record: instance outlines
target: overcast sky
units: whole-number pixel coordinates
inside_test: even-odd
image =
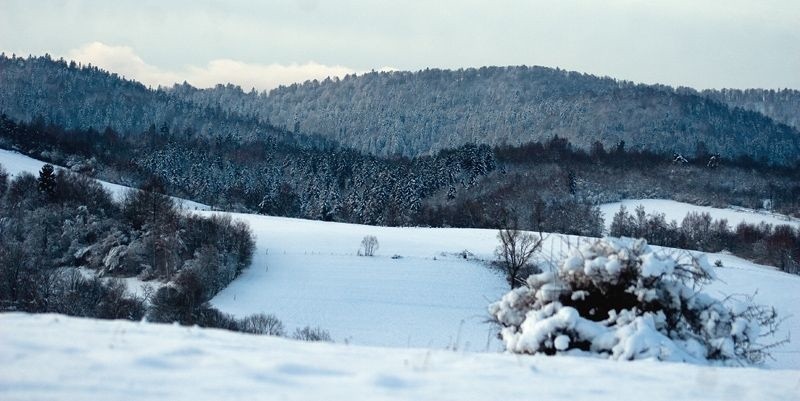
[[[8,53],[40,55],[44,53],[97,65],[151,85],[167,85],[184,80],[201,87],[229,81],[248,88],[269,89],[279,84],[378,69],[418,70],[427,67],[453,68],[492,65],[544,65],[642,82],[710,88],[735,87],[800,88],[800,0],[680,0],[658,1],[632,0],[501,0],[487,1],[457,0],[402,1],[314,0],[236,1],[94,0],[0,0],[0,50]]]

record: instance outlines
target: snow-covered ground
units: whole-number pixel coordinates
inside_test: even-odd
[[[0,314],[0,400],[20,400],[269,400],[587,400],[795,400],[800,392],[800,371],[745,368],[721,368],[649,361],[621,362],[587,358],[453,352],[444,350],[376,348],[338,344],[306,343],[264,336],[255,336],[216,330],[120,321],[102,321],[53,315]]]
[[[40,161],[14,151],[4,149],[0,149],[0,165],[13,177],[25,172],[37,175],[41,168],[46,162]],[[123,185],[115,184],[100,180],[98,181],[105,189],[109,191],[116,200],[121,200],[131,188]],[[181,198],[173,197],[179,207],[183,209],[194,210],[209,210],[210,206]],[[64,167],[60,166],[54,166],[57,168],[68,170]]]
[[[260,312],[275,313],[291,330],[307,325],[320,326],[330,331],[335,340],[364,345],[452,348],[476,350],[496,349],[491,327],[485,323],[488,303],[500,296],[506,288],[502,279],[479,262],[465,259],[455,254],[466,249],[483,257],[490,257],[494,245],[496,232],[491,230],[408,228],[378,227],[242,214],[233,214],[234,218],[247,221],[257,236],[257,247],[252,267],[214,298],[211,303],[221,310],[240,316]],[[358,246],[365,235],[376,235],[380,246],[374,257],[357,256]]]
[[[734,227],[742,222],[752,224],[767,223],[772,225],[787,224],[800,228],[800,219],[763,210],[755,210],[738,207],[718,208],[696,205],[664,199],[629,199],[624,201],[599,205],[605,222],[606,228],[610,227],[614,214],[618,212],[621,205],[625,206],[629,214],[633,214],[636,207],[643,205],[647,213],[664,213],[667,222],[674,220],[680,224],[688,212],[709,213],[713,219],[727,219],[730,227]]]
[[[486,322],[488,305],[505,293],[505,282],[480,262],[492,258],[496,240],[496,230],[428,228],[389,228],[242,214],[231,215],[250,224],[258,239],[252,267],[211,301],[218,309],[238,315],[263,312],[276,314],[290,330],[307,325],[327,328],[338,344],[310,344],[210,330],[125,322],[103,322],[48,315],[0,314],[0,399],[91,399],[102,393],[102,399],[458,399],[642,399],[789,399],[800,392],[800,342],[774,349],[776,360],[767,364],[773,369],[732,369],[649,362],[624,363],[572,357],[531,357],[467,351],[495,351],[499,346]],[[786,320],[777,339],[800,332],[800,278],[726,254],[710,254],[709,261],[721,260],[724,267],[716,269],[721,281],[706,289],[713,294],[756,293],[756,302],[774,305]],[[0,151],[0,162],[12,173],[37,171],[42,166],[17,153]],[[578,239],[550,234],[544,246],[544,258],[561,255]],[[374,257],[357,256],[359,244],[364,235],[376,235],[381,245]],[[673,210],[677,219],[688,211],[675,202],[657,211]],[[747,218],[765,219],[770,216],[752,213]],[[459,254],[466,249],[470,254],[466,260]],[[197,211],[205,216],[215,212]]]
[[[453,348],[475,351],[495,350],[501,345],[490,335],[492,327],[486,323],[488,303],[498,299],[507,289],[503,279],[475,260],[465,260],[456,254],[466,249],[478,259],[491,259],[497,242],[495,230],[439,228],[403,228],[379,227],[232,213],[234,218],[246,221],[257,235],[257,248],[252,266],[211,301],[220,310],[239,316],[260,312],[273,313],[283,321],[290,330],[307,325],[320,326],[328,330],[336,341],[354,344],[400,347]],[[800,331],[800,276],[789,275],[766,266],[760,266],[728,254],[707,254],[710,263],[720,259],[724,267],[716,270],[720,280],[707,289],[712,295],[733,294],[756,294],[756,302],[775,306],[781,316],[788,317],[774,341]],[[795,342],[775,350],[776,361],[768,363],[771,367],[800,369],[800,344]],[[545,257],[562,255],[578,238],[549,234],[543,248]],[[356,256],[359,244],[364,235],[375,235],[381,243],[375,257]]]

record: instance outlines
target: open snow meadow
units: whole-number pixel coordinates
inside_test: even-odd
[[[650,361],[620,362],[578,357],[521,356],[501,353],[502,345],[495,335],[498,329],[489,324],[488,306],[508,291],[504,279],[485,265],[494,258],[497,230],[380,227],[232,213],[233,218],[248,222],[257,240],[252,265],[210,301],[214,307],[238,317],[261,312],[275,314],[291,330],[308,325],[328,329],[336,344],[310,343],[193,327],[12,313],[0,314],[0,400],[91,399],[102,392],[104,400],[129,399],[342,399],[428,399],[432,400],[509,399],[638,399],[645,393],[650,400],[705,399],[791,400],[800,395],[800,343],[793,341],[776,349],[764,368],[726,368]],[[715,270],[720,279],[706,289],[711,294],[755,294],[755,302],[774,306],[785,321],[772,341],[800,334],[800,278],[723,253],[706,255],[709,261],[723,263]],[[540,259],[556,260],[580,241],[592,240],[547,233]],[[776,224],[784,218],[754,211],[702,208],[716,218]],[[0,150],[0,163],[12,174],[37,171],[43,163],[14,152]],[[698,207],[670,201],[625,200],[631,210],[639,203],[678,219]],[[360,240],[367,235],[374,235],[380,243],[374,257],[358,256]],[[603,205],[607,223],[620,204]],[[206,215],[223,212],[198,210],[191,203],[190,212]],[[127,188],[104,183],[116,195]]]
[[[489,230],[475,230],[379,227],[241,214],[233,214],[234,218],[248,222],[256,236],[257,248],[252,267],[210,301],[220,310],[242,316],[263,311],[277,315],[291,330],[309,325],[328,329],[336,341],[364,345],[460,349],[476,351],[496,350],[499,345],[494,339],[494,328],[487,324],[486,306],[506,291],[506,283],[476,258],[491,258],[496,232]],[[379,247],[374,257],[357,256],[360,240],[367,235],[378,237]]]
[[[495,230],[440,228],[400,228],[367,226],[233,213],[233,217],[248,222],[257,237],[257,249],[252,266],[211,301],[220,310],[242,316],[257,312],[274,313],[290,328],[317,325],[329,330],[336,341],[362,345],[489,351],[497,350],[502,345],[489,334],[498,330],[486,323],[488,304],[495,301],[507,291],[507,286],[501,277],[488,269],[480,260],[491,260],[497,242]],[[781,317],[787,318],[775,340],[800,332],[799,277],[752,263],[731,254],[706,254],[709,261],[720,260],[724,267],[715,269],[720,279],[706,289],[712,294],[754,294],[757,302],[775,306]],[[541,259],[557,258],[584,238],[546,233]],[[776,360],[768,363],[770,367],[800,369],[800,345],[794,342],[775,351]],[[358,243],[364,235],[375,235],[381,244],[374,257],[357,256]]]

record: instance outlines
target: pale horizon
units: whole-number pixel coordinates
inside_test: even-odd
[[[800,89],[800,3],[787,0],[756,2],[739,1],[668,1],[612,0],[604,2],[580,1],[508,1],[491,4],[479,1],[457,1],[396,3],[387,1],[362,2],[355,0],[323,2],[313,0],[256,2],[242,0],[224,3],[176,1],[165,4],[156,1],[97,3],[86,0],[29,2],[14,0],[0,0],[0,50],[10,55],[45,55],[94,65],[154,87],[184,82],[203,88],[231,82],[245,89],[268,90],[281,85],[375,70],[417,71],[427,68],[453,69],[488,66],[533,65],[557,68],[641,83],[711,89],[731,88]]]

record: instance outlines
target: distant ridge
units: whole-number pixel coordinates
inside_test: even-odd
[[[377,155],[418,155],[471,143],[495,145],[515,145],[546,140],[555,136],[567,139],[574,145],[587,150],[598,142],[608,149],[624,141],[628,149],[644,149],[667,154],[705,152],[720,153],[725,157],[747,156],[779,165],[792,165],[800,159],[800,133],[795,126],[800,111],[790,112],[798,98],[796,91],[772,92],[743,91],[701,92],[658,85],[641,85],[609,78],[542,67],[485,67],[476,69],[448,70],[428,69],[416,72],[379,72],[281,87],[267,93],[246,92],[231,84],[201,90],[185,84],[166,89],[152,89],[94,67],[82,67],[49,57],[11,58],[2,55],[0,59],[0,111],[25,122],[40,117],[68,128],[94,128],[101,131],[107,126],[126,134],[142,133],[154,127],[182,135],[201,135],[233,140],[271,135],[302,141],[323,139]]]

